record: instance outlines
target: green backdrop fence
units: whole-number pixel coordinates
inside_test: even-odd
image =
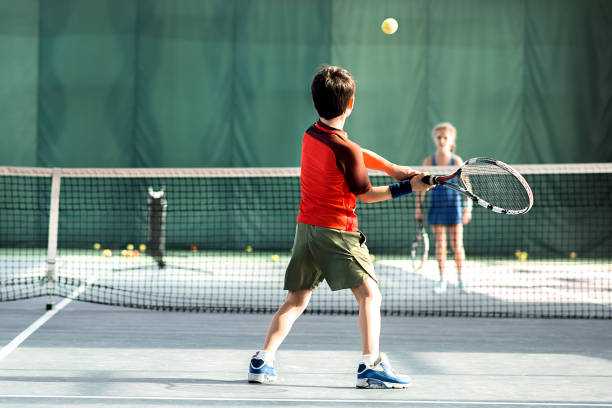
[[[398,163],[419,164],[433,149],[429,131],[436,122],[451,121],[459,128],[458,153],[465,157],[487,155],[512,163],[605,162],[612,160],[612,4],[609,0],[333,0],[0,0],[0,165],[76,167],[151,167],[298,166],[302,131],[316,119],[307,88],[320,63],[338,64],[351,70],[358,81],[357,106],[346,127],[353,139]],[[381,20],[392,15],[401,23],[396,34],[388,37],[380,31]]]

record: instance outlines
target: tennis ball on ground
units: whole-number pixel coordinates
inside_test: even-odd
[[[374,254],[370,254],[370,257],[372,261],[375,261],[375,257],[376,258]]]
[[[99,243],[95,243],[94,242],[93,247],[95,250],[99,250],[101,248],[101,244]]]
[[[528,256],[527,252],[521,252],[519,260],[522,262],[526,261],[526,260]]]
[[[145,252],[147,247],[146,246],[145,244],[140,244],[139,247],[140,252]]]
[[[128,250],[125,250],[125,249],[121,251],[121,256],[124,257],[128,257]]]
[[[388,18],[383,21],[383,22],[381,26],[382,31],[386,34],[389,35],[393,34],[397,31],[398,27],[398,21],[393,18]]]
[[[271,258],[272,262],[278,262],[279,260],[279,256],[277,254],[273,254],[272,256],[271,254]]]
[[[254,250],[253,249],[250,245],[246,247],[245,250],[246,252],[250,253]]]
[[[127,244],[126,248],[128,251],[132,251],[134,249],[134,245],[132,244]]]
[[[516,252],[515,250],[515,256],[518,258],[520,258],[521,254],[521,251],[517,250]]]
[[[573,259],[575,259],[577,256],[576,252],[573,252],[573,250],[570,254],[570,258]]]
[[[102,253],[104,257],[111,257],[112,255],[112,251],[109,249],[105,249]]]
[[[199,250],[198,249],[196,245],[191,245],[190,248],[190,250],[195,252],[195,251]]]

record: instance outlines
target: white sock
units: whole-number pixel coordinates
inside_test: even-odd
[[[268,351],[262,350],[258,350],[255,356],[255,357],[263,360],[267,363],[273,363],[273,362],[275,358],[275,352]]]
[[[366,354],[362,355],[362,362],[367,365],[370,366],[374,364],[378,358],[378,354]]]

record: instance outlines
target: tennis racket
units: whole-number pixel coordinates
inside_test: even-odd
[[[478,157],[467,160],[452,174],[439,176],[424,176],[423,183],[440,185],[454,190],[472,200],[481,206],[497,213],[509,215],[518,215],[527,213],[533,205],[533,195],[531,189],[525,179],[512,167],[498,160]]]
[[[429,240],[428,235],[423,225],[422,221],[418,221],[418,224],[416,230],[416,236],[411,248],[411,256],[414,273],[415,272],[419,271],[423,266],[427,259],[429,250]]]

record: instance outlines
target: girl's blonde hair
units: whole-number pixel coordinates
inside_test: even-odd
[[[455,151],[456,134],[457,132],[455,127],[449,122],[444,122],[436,125],[434,127],[432,131],[432,136],[433,137],[435,142],[435,135],[437,131],[444,130],[449,130],[453,137],[452,143],[450,147],[450,151],[454,153]]]

